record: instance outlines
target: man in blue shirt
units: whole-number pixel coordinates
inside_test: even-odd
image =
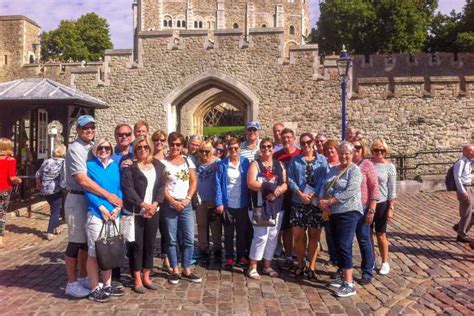
[[[133,157],[133,149],[131,144],[132,142],[132,129],[130,125],[126,124],[118,124],[115,128],[115,135],[116,145],[114,149],[114,153],[111,157],[118,165],[122,167],[127,167],[120,164],[127,160],[131,162]]]

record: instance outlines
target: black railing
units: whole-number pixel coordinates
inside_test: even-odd
[[[390,157],[395,163],[397,168],[398,178],[400,180],[406,180],[409,174],[414,178],[416,176],[438,174],[443,174],[447,168],[441,168],[444,166],[453,164],[455,160],[448,155],[450,154],[461,153],[461,149],[453,149],[449,150],[427,151],[422,151],[411,154],[399,154],[391,155]],[[427,172],[422,170],[417,172],[417,171],[424,167],[433,167],[439,166],[439,168],[434,168],[438,171],[433,171]],[[437,156],[437,161],[430,161],[429,157]]]

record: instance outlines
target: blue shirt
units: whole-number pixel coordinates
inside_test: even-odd
[[[128,159],[132,160],[133,158],[133,149],[132,145],[130,145],[128,154],[125,154],[119,150],[118,146],[115,146],[114,150],[114,154],[111,157],[111,159],[115,161],[119,166],[120,168],[122,161]]]
[[[119,165],[114,161],[112,159],[106,168],[97,158],[94,158],[87,162],[87,175],[102,188],[110,193],[115,194],[122,200],[122,195],[120,177]],[[115,207],[104,198],[87,191],[84,192],[89,202],[88,207],[88,211],[98,218],[102,218],[99,206],[103,205],[111,213]]]
[[[216,177],[216,196],[215,200],[216,206],[221,206],[228,207],[228,187],[227,189],[228,182],[227,173],[229,166],[229,157],[228,157],[218,162],[217,166]],[[242,156],[240,156],[239,170],[241,175],[241,183],[240,208],[245,208],[249,206],[249,190],[246,182],[249,165],[249,160]]]
[[[292,196],[292,201],[295,203],[302,203],[300,198],[296,193],[297,189],[303,192],[307,183],[306,179],[306,175],[307,163],[303,155],[301,154],[292,158],[289,164],[287,172],[288,178],[288,183],[289,187],[293,193]],[[322,155],[316,153],[316,158],[312,161],[313,179],[312,178],[314,192],[317,194],[320,190],[324,183],[327,173],[329,169],[328,164],[326,158]]]
[[[210,163],[206,164],[198,164],[196,171],[197,175],[197,187],[198,193],[202,201],[214,202],[216,193],[216,178],[215,176],[217,167],[216,163],[220,160],[218,158]]]
[[[352,164],[330,189],[326,193],[324,186],[320,189],[319,194],[321,196],[328,196],[335,197],[339,202],[330,207],[332,214],[339,214],[353,211],[357,211],[363,214],[363,208],[361,198],[361,193],[362,173],[360,169],[356,164]],[[339,174],[340,170],[339,165],[331,168],[326,177],[325,186]]]

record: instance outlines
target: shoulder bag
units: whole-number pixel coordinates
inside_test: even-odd
[[[269,217],[271,218],[264,218],[263,209],[263,204],[264,202],[262,197],[262,205],[260,206],[256,205],[253,209],[252,216],[252,225],[259,227],[274,227],[276,224],[276,219]],[[258,170],[257,174],[261,173],[259,165],[259,163],[256,159],[257,169]],[[257,194],[262,194],[261,192],[257,192]]]
[[[112,222],[114,227],[114,233],[112,237],[109,226],[104,220],[101,230],[99,234],[99,238],[95,241],[96,255],[99,267],[103,271],[121,267],[125,256],[125,244],[124,239],[122,234],[120,234],[115,222],[115,221]],[[102,234],[106,225],[108,226],[105,230],[105,236],[102,236]]]

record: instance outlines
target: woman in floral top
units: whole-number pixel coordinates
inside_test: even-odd
[[[171,267],[173,271],[169,276],[168,281],[172,284],[178,284],[180,277],[178,265],[178,235],[180,236],[181,258],[183,270],[181,274],[181,277],[191,282],[198,283],[202,281],[201,278],[194,274],[191,269],[194,245],[194,238],[195,216],[191,206],[191,198],[196,191],[196,177],[195,166],[191,159],[183,157],[182,153],[184,142],[184,135],[174,132],[168,136],[169,156],[161,162],[165,165],[166,184],[165,193],[165,201],[161,214],[166,225],[166,247]]]

